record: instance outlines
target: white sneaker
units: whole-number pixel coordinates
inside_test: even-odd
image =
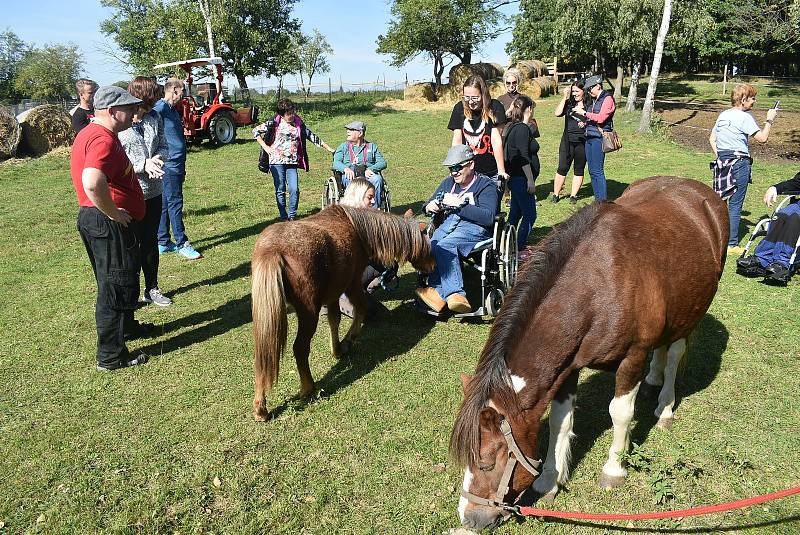
[[[153,288],[144,294],[143,301],[147,303],[152,303],[164,307],[168,306],[172,304],[172,300],[162,294],[161,290],[158,288]]]

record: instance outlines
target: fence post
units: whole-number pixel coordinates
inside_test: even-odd
[[[330,103],[332,99],[332,86],[331,79],[329,76],[328,81],[329,88],[328,99]]]
[[[728,70],[728,66],[726,62],[724,69],[723,86],[722,93],[723,97],[726,93],[727,77]]]

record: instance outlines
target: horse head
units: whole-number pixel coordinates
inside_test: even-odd
[[[520,412],[514,418],[491,401],[479,408],[469,401],[474,396],[470,391],[470,377],[462,375],[465,397],[451,440],[451,453],[465,468],[461,494],[458,509],[459,517],[463,525],[471,529],[495,528],[511,515],[508,507],[515,503],[527,487],[531,485],[538,474],[539,461],[534,461],[521,450],[532,452],[536,450],[536,437],[538,429],[530,429]]]

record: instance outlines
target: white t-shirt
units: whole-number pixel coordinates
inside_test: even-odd
[[[760,131],[760,127],[754,118],[751,113],[735,108],[731,108],[720,113],[712,130],[716,136],[716,145],[717,151],[724,150],[737,151],[749,155],[749,146],[748,141],[750,136]]]

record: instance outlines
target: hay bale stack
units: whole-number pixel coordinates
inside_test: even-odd
[[[18,122],[12,113],[5,108],[0,107],[0,160],[5,160],[16,156],[17,150],[20,142],[21,134],[21,128]]]
[[[404,89],[404,101],[429,102],[433,102],[437,100],[435,91],[432,83],[428,82],[429,83],[419,83],[410,85]]]
[[[19,115],[18,118],[22,131],[21,149],[32,156],[40,156],[56,148],[71,145],[74,136],[69,115],[60,106],[47,104],[38,106]]]
[[[494,63],[478,63],[468,65],[460,64],[453,67],[449,72],[449,85],[456,88],[460,91],[463,87],[464,82],[470,75],[479,75],[488,83],[502,77],[504,70],[500,64]]]
[[[519,62],[513,66],[520,70],[525,77],[531,79],[546,76],[550,73],[545,63],[539,60],[524,60]]]

